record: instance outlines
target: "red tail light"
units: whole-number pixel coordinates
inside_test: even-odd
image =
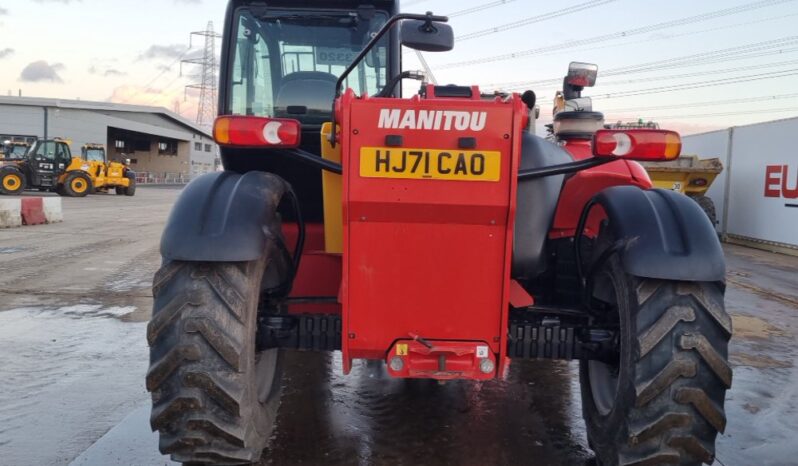
[[[214,139],[219,145],[228,146],[286,148],[294,148],[299,146],[301,138],[301,126],[299,121],[291,119],[282,119],[246,116],[221,116],[216,119],[214,126]]]
[[[593,154],[598,157],[616,157],[636,160],[651,161],[663,161],[676,159],[681,153],[681,140],[679,134],[673,131],[659,130],[633,129],[631,130],[600,130],[595,133],[593,141]]]

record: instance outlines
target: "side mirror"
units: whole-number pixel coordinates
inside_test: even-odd
[[[447,24],[433,21],[415,20],[406,20],[401,23],[400,36],[402,45],[415,50],[430,52],[442,52],[452,50],[454,46],[454,39],[452,27]]]
[[[566,77],[566,83],[572,86],[579,87],[591,87],[595,85],[598,71],[598,65],[579,62],[571,62],[569,66],[568,74]]]

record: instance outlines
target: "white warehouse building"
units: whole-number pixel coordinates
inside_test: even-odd
[[[0,97],[0,143],[7,140],[32,142],[38,139],[60,138],[69,140],[73,155],[79,155],[83,145],[89,143],[105,144],[109,160],[120,161],[130,159],[132,169],[137,172],[141,181],[186,180],[217,169],[220,164],[217,147],[208,131],[164,108],[113,103],[26,97]]]

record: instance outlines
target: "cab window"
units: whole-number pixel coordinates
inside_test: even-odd
[[[284,11],[277,9],[263,10],[256,14],[253,9],[242,8],[237,11],[235,51],[232,58],[233,64],[229,78],[228,110],[231,114],[296,118],[304,123],[317,124],[329,120],[337,79],[362,49],[387,20],[387,13],[377,11],[370,19],[346,12],[324,10]],[[388,37],[386,36],[344,83],[344,87],[352,88],[356,93],[374,95],[385,86]]]

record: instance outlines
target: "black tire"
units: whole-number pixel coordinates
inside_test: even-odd
[[[596,454],[598,463],[605,466],[678,464],[685,465],[711,464],[714,460],[716,435],[725,429],[724,398],[732,379],[727,347],[732,332],[731,319],[724,309],[722,283],[696,283],[636,278],[625,273],[617,256],[613,254],[594,276],[594,303],[606,302],[606,322],[616,321],[620,329],[618,362],[612,365],[590,360],[580,362],[580,380],[583,410],[590,445]]]
[[[115,190],[116,195],[126,195],[126,188],[124,187],[116,187]]]
[[[281,353],[276,349],[255,353],[258,300],[265,274],[272,276],[279,261],[263,259],[244,263],[215,263],[167,262],[156,274],[153,285],[154,309],[147,336],[150,347],[150,366],[145,383],[152,396],[151,428],[160,432],[159,450],[176,461],[197,464],[244,464],[258,460],[272,432],[279,404],[281,387]]]
[[[693,197],[694,200],[704,211],[714,227],[718,224],[716,209],[715,205],[712,199],[706,196],[701,195]]]
[[[131,174],[126,175],[129,181],[129,186],[125,189],[124,194],[127,196],[134,196],[136,191],[136,182],[135,175]]]
[[[65,190],[63,185],[59,184],[55,189],[55,192],[60,196],[67,196],[67,194]]]
[[[93,186],[90,177],[85,173],[81,171],[73,171],[66,178],[63,185],[63,189],[67,196],[74,197],[84,197],[93,192]]]
[[[26,186],[26,179],[24,174],[18,169],[14,167],[5,167],[0,170],[0,193],[7,195],[18,195],[22,193]]]

